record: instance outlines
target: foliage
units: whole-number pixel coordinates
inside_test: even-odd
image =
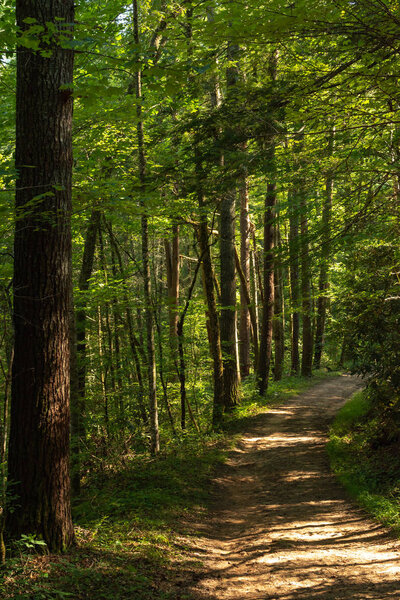
[[[386,414],[378,409],[379,404],[384,406],[388,399],[368,389],[359,392],[341,409],[331,429],[328,449],[333,470],[357,502],[383,524],[391,527],[400,534],[400,512],[399,507],[400,493],[399,480],[400,482],[399,438],[398,434],[400,421],[396,419],[395,427],[389,428]]]

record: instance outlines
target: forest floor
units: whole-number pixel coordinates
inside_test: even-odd
[[[206,519],[192,523],[193,536],[183,540],[202,564],[191,583],[187,577],[185,591],[198,600],[341,600],[354,599],[398,600],[400,596],[400,543],[388,530],[368,518],[362,510],[355,506],[330,470],[328,457],[325,448],[328,426],[345,400],[360,387],[359,381],[349,376],[325,380],[304,393],[247,420],[243,438],[230,453],[227,462],[218,468],[213,485],[213,503]]]

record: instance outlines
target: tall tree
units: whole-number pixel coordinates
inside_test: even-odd
[[[74,0],[16,0],[16,22],[22,33],[17,51],[16,153],[15,158],[17,173],[14,287],[14,311],[15,353],[12,378],[12,399],[8,470],[10,491],[16,499],[7,517],[7,527],[9,535],[33,534],[42,536],[51,551],[64,551],[74,542],[70,503],[69,452],[70,337],[71,265],[71,241],[70,224],[71,202],[72,146],[71,132],[73,102],[72,98],[73,52],[59,43],[71,37],[74,18]],[[44,36],[37,38],[38,49],[33,49],[28,30],[32,21],[40,26]]]
[[[151,284],[150,267],[148,221],[148,210],[145,199],[146,191],[146,163],[143,116],[142,105],[143,101],[142,86],[142,71],[138,64],[135,74],[136,113],[137,121],[137,138],[140,194],[140,205],[142,210],[141,227],[143,277],[146,329],[146,338],[148,369],[149,401],[151,436],[151,449],[153,454],[157,454],[160,448],[159,435],[158,408],[156,382],[156,363],[154,333],[154,318],[151,297]],[[140,45],[138,0],[133,0],[133,19],[134,41],[138,52]]]
[[[71,431],[72,453],[72,491],[75,496],[80,494],[80,456],[81,444],[85,434],[84,416],[85,410],[86,372],[87,368],[86,361],[86,299],[83,295],[77,303],[75,318],[75,326],[74,331],[76,338],[72,340],[71,383]],[[85,239],[81,270],[78,283],[80,292],[88,292],[90,279],[92,275],[95,254],[96,240],[100,224],[101,211],[97,209],[92,209]]]
[[[221,202],[220,215],[220,243],[221,315],[220,320],[224,373],[224,401],[225,409],[230,410],[238,404],[239,396],[239,377],[236,350],[236,275],[235,258],[236,182],[229,182],[229,189],[224,192]],[[228,54],[229,66],[227,70],[227,104],[233,108],[233,103],[237,101],[238,68],[237,64],[239,49],[236,44],[228,43]],[[234,135],[232,128],[228,127],[225,133],[225,138],[232,147]]]
[[[258,384],[260,395],[264,395],[267,391],[272,349],[274,305],[275,301],[274,270],[275,220],[276,192],[276,148],[275,133],[271,114],[268,135],[266,153],[268,164],[268,180],[264,206],[264,236],[263,303],[258,370]],[[272,85],[276,82],[277,74],[277,63],[278,55],[276,51],[270,55],[269,68]]]
[[[321,243],[322,247],[321,252],[321,262],[318,286],[317,312],[315,337],[314,366],[316,369],[320,369],[323,348],[328,301],[329,277],[330,240],[331,234],[331,219],[333,186],[333,177],[331,165],[329,165],[326,181],[325,194],[321,224],[322,230]],[[334,129],[329,133],[328,146],[328,158],[332,158],[334,139]]]
[[[246,293],[250,286],[250,229],[249,206],[249,193],[247,177],[247,170],[244,168],[239,181],[240,213],[240,237],[241,241],[240,248],[240,264],[246,282],[241,282],[240,295],[241,300],[240,323],[240,367],[242,377],[248,377],[250,370],[250,314],[248,305],[246,301]]]
[[[294,190],[290,189],[288,194],[289,230],[289,251],[290,265],[289,269],[290,281],[291,313],[291,375],[298,375],[300,371],[299,339],[300,335],[300,320],[299,305],[300,299],[299,276],[299,216],[297,202],[297,196]]]

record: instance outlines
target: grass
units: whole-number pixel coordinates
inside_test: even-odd
[[[189,435],[175,445],[171,444],[167,453],[154,460],[145,455],[137,456],[127,460],[124,468],[111,468],[109,473],[93,479],[84,492],[82,500],[73,507],[78,547],[64,556],[26,554],[8,562],[3,583],[0,587],[0,597],[5,599],[32,600],[43,600],[60,598],[112,600],[165,600],[186,597],[179,591],[186,577],[200,565],[187,554],[184,537],[204,511],[208,496],[208,481],[215,466],[225,458],[224,449],[228,443],[224,436],[196,437]]]
[[[287,377],[279,383],[271,382],[266,399],[261,399],[254,389],[254,380],[249,379],[244,385],[244,395],[242,405],[226,419],[226,431],[218,434],[187,434],[169,442],[161,456],[154,460],[145,454],[127,456],[93,475],[85,487],[81,500],[74,504],[73,511],[78,546],[64,556],[30,553],[28,548],[20,545],[20,555],[8,560],[3,570],[3,579],[0,583],[0,598],[7,600],[53,600],[70,598],[74,600],[190,600],[190,594],[186,592],[193,580],[193,574],[201,569],[201,563],[193,557],[189,539],[196,531],[196,524],[205,520],[212,475],[217,465],[224,461],[228,450],[250,417],[266,409],[268,405],[275,404],[303,391],[334,373],[319,372],[312,378]]]
[[[330,440],[328,447],[332,469],[353,498],[376,519],[383,524],[392,528],[400,536],[400,467],[399,444],[397,440],[382,443],[381,432],[382,428],[381,417],[374,411],[366,391],[364,390],[355,394],[344,406],[339,412],[330,432]]]

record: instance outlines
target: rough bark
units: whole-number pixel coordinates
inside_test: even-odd
[[[19,538],[22,533],[42,536],[51,551],[63,551],[70,547],[74,540],[70,503],[69,449],[70,343],[71,259],[71,235],[70,231],[72,152],[71,130],[73,105],[71,91],[73,68],[73,52],[57,45],[57,35],[53,41],[42,43],[42,50],[51,51],[50,57],[20,46],[17,51],[16,150],[15,160],[17,171],[14,290],[14,310],[15,352],[12,376],[12,400],[8,468],[10,493],[17,498],[7,516],[8,535]],[[56,29],[69,35],[74,19],[74,3],[70,0],[17,0],[16,7],[17,26],[23,30],[27,28],[26,19],[33,18],[46,28],[46,23],[53,23]]]

